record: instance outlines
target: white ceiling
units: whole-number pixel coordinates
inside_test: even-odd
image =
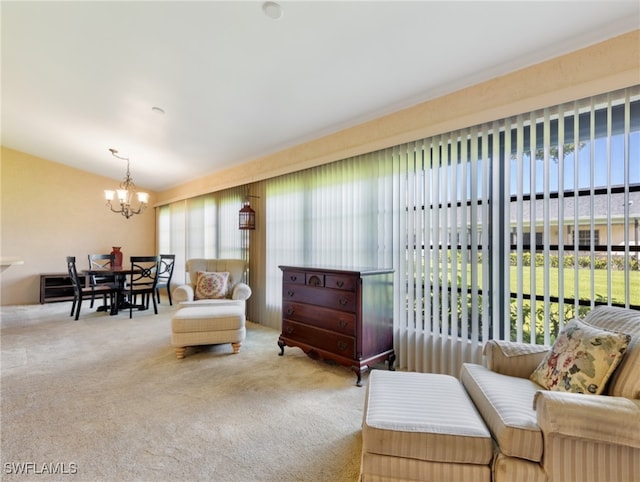
[[[118,180],[124,175],[125,163],[110,156],[109,147],[131,158],[131,172],[137,185],[157,191],[334,132],[522,67],[640,28],[640,1],[498,1],[494,2],[396,1],[280,1],[284,15],[275,21],[263,13],[261,1],[140,2],[108,1],[42,2],[13,2],[1,0],[2,53],[2,145]],[[158,114],[152,108],[161,107],[167,114]]]

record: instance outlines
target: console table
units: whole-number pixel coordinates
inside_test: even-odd
[[[60,301],[70,301],[74,299],[74,291],[72,283],[68,273],[47,273],[43,274],[40,274],[40,302],[41,304]],[[84,287],[89,285],[88,281],[86,276],[80,276],[80,281]]]
[[[280,349],[279,355],[283,356],[285,346],[301,348],[309,357],[330,360],[351,368],[357,375],[357,385],[361,386],[361,377],[373,364],[387,360],[389,370],[394,370],[395,353],[393,347],[393,269],[346,269],[314,267],[279,266],[283,274],[282,328],[278,341]]]

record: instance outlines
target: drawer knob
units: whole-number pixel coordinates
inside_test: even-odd
[[[293,297],[294,293],[294,291],[293,290],[289,290],[288,289],[287,294],[289,297]]]
[[[290,280],[292,281],[296,281],[297,279],[297,277],[292,275],[291,277],[290,275]]]
[[[343,351],[347,349],[347,344],[343,341],[339,341],[337,345],[339,350]]]
[[[285,330],[287,334],[292,334],[294,331],[293,327],[289,326],[287,326]]]
[[[287,314],[290,315],[292,315],[294,313],[294,309],[290,307],[287,310]]]
[[[344,282],[341,280],[340,280],[336,282],[337,286],[341,288],[344,286]]]
[[[343,306],[347,305],[348,302],[349,301],[343,298],[342,297],[339,301],[340,305]]]
[[[342,319],[340,319],[339,322],[339,327],[342,328],[346,328],[348,326],[348,322],[346,320]]]

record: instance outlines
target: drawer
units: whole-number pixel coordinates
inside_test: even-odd
[[[309,286],[287,285],[283,285],[283,304],[288,301],[313,304],[344,311],[355,312],[356,306],[356,293],[352,292]]]
[[[356,315],[352,313],[306,304],[301,304],[293,302],[283,302],[283,318],[304,323],[339,333],[352,336],[356,336]]]
[[[283,283],[296,284],[300,284],[304,285],[306,282],[306,276],[305,278],[306,273],[301,271],[285,271],[283,274]]]
[[[311,326],[287,320],[283,320],[283,324],[282,335],[295,341],[345,357],[355,359],[355,338],[335,333]]]
[[[325,287],[330,288],[343,290],[350,291],[356,291],[357,283],[359,278],[355,276],[341,275],[326,275],[325,280]]]

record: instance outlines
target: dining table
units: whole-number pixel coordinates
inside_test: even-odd
[[[113,276],[117,285],[117,292],[115,310],[111,311],[111,307],[110,305],[97,307],[97,311],[105,311],[109,310],[113,314],[117,314],[118,310],[123,309],[130,309],[132,301],[126,299],[126,282],[127,276],[133,274],[141,272],[140,268],[133,269],[131,266],[108,266],[106,267],[96,267],[84,270],[83,273],[87,275],[102,276]],[[142,304],[135,304],[132,306],[140,311],[148,309],[144,303]]]

